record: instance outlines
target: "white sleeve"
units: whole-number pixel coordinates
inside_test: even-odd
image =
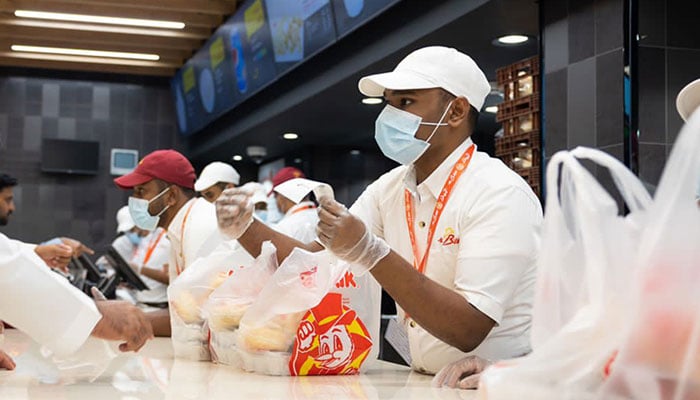
[[[480,202],[470,210],[460,223],[462,235],[454,281],[456,291],[460,293],[475,307],[499,324],[509,302],[528,274],[534,275],[536,258],[539,246],[539,234],[542,217],[541,206],[520,188],[511,187],[499,189],[488,194],[488,201]]]
[[[364,222],[371,232],[379,237],[384,238],[383,227],[383,222],[379,208],[382,197],[380,188],[383,177],[367,187],[349,209],[349,212]]]
[[[51,271],[34,252],[32,248],[10,239],[0,233],[0,318],[27,334],[34,340],[50,349],[57,354],[69,354],[78,349],[88,337],[101,317],[93,301],[71,285],[68,281]]]

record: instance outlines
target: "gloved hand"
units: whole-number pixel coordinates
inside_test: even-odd
[[[362,221],[348,212],[345,206],[328,197],[324,197],[319,208],[319,223],[317,227],[317,234],[320,242],[337,257],[351,263],[363,267],[365,271],[359,271],[359,275],[372,269],[380,260],[388,255],[391,250],[387,243],[370,232]]]
[[[476,356],[469,356],[444,366],[433,379],[431,385],[434,387],[444,387],[466,389],[478,389],[479,381],[481,372],[493,362]]]
[[[253,193],[241,188],[231,188],[223,191],[215,203],[216,207],[217,219],[220,232],[229,240],[236,240],[248,229],[253,222],[254,206],[250,200]]]

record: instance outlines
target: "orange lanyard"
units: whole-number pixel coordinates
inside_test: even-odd
[[[162,237],[166,232],[164,228],[160,233],[155,239],[155,243],[153,238],[151,241],[148,247],[143,261],[143,265],[147,264],[151,257],[153,252],[157,246]]]
[[[180,257],[182,258],[183,264],[181,267],[178,262],[176,266],[176,270],[178,277],[182,272],[186,264],[186,260],[184,252],[185,232],[185,227],[190,213],[194,204],[194,200],[188,208],[186,212],[181,225],[180,250]]]
[[[412,196],[409,190],[405,189],[405,205],[406,219],[414,257],[414,267],[422,274],[424,273],[430,249],[430,245],[434,236],[437,224],[455,185],[457,181],[469,165],[475,148],[473,143],[463,154],[458,161],[453,167],[438,197],[433,211],[428,233],[426,250],[422,258],[420,257],[414,227],[414,216],[412,200]]]
[[[303,211],[309,209],[314,209],[317,207],[314,205],[311,204],[303,206],[291,211],[290,215]]]

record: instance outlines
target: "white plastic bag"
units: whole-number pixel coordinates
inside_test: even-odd
[[[298,326],[305,311],[319,303],[332,286],[340,272],[331,255],[326,251],[314,253],[295,248],[282,264],[240,321],[237,340],[238,349],[242,359],[244,369],[271,375],[288,375],[289,352],[294,341]]]
[[[210,346],[212,361],[230,366],[240,366],[238,353],[235,347],[235,333],[244,314],[255,300],[262,289],[274,273],[277,267],[276,249],[270,241],[262,243],[261,254],[249,265],[239,265],[220,287],[214,290],[203,307],[203,314],[210,332]]]
[[[355,374],[362,368],[364,361],[376,354],[376,346],[373,342],[372,335],[362,320],[362,315],[377,312],[373,315],[379,323],[378,294],[372,294],[372,281],[365,288],[365,282],[358,283],[348,272],[348,264],[337,260],[328,252],[311,253],[296,248],[284,261],[271,280],[241,320],[237,341],[244,369],[271,375],[300,375]]]
[[[380,332],[381,320],[381,287],[371,274],[364,274],[359,277],[353,274],[351,265],[347,265],[342,267],[345,271],[335,285],[331,292],[342,294],[342,304],[354,310],[359,319],[365,326],[370,339],[373,344],[362,366],[361,370],[363,371],[371,367],[373,363],[377,360],[379,353]]]
[[[208,256],[199,258],[169,285],[168,290],[173,348],[176,357],[190,360],[201,361],[211,360],[208,344],[208,329],[205,325],[202,313],[202,307],[209,297],[209,295],[227,279],[230,273],[241,266],[250,265],[253,259],[244,249],[240,248],[236,250],[223,249],[215,252]]]
[[[700,211],[695,196],[700,175],[700,112],[695,111],[679,134],[660,181],[639,248],[639,262],[641,271],[635,305],[627,318],[626,338],[618,356],[612,367],[612,373],[600,398],[619,397],[629,399],[641,398],[651,400],[669,399],[680,400],[700,398]]]
[[[548,189],[534,305],[532,334],[533,352],[522,358],[501,363],[487,369],[482,375],[480,383],[481,397],[494,400],[519,398],[524,392],[534,399],[592,399],[603,382],[606,366],[620,344],[633,291],[631,284],[635,275],[633,254],[636,254],[637,243],[651,199],[639,180],[617,160],[598,150],[578,148],[571,152],[559,152],[552,157],[547,170],[547,185]],[[590,173],[575,158],[586,158],[609,169],[615,183],[631,211],[627,217],[618,216],[618,205]]]

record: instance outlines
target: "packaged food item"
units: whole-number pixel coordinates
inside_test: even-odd
[[[251,265],[253,259],[244,249],[240,248],[233,250],[229,248],[221,248],[210,255],[198,259],[168,286],[168,296],[170,307],[171,335],[175,356],[181,358],[192,360],[210,360],[210,355],[208,342],[209,332],[204,319],[202,308],[212,292],[226,281],[227,277],[243,266]]]
[[[353,275],[349,264],[338,260],[326,251],[311,253],[296,248],[282,264],[243,317],[235,337],[242,367],[247,370],[272,375],[333,375],[358,373],[377,356],[378,348],[375,341],[379,334],[381,289],[369,273],[358,278]]]
[[[212,360],[218,363],[237,366],[239,364],[234,335],[245,313],[274,273],[277,267],[276,249],[271,242],[264,242],[259,256],[248,265],[241,265],[230,273],[225,282],[212,292],[202,309],[202,315],[206,320],[210,333],[210,347]]]

